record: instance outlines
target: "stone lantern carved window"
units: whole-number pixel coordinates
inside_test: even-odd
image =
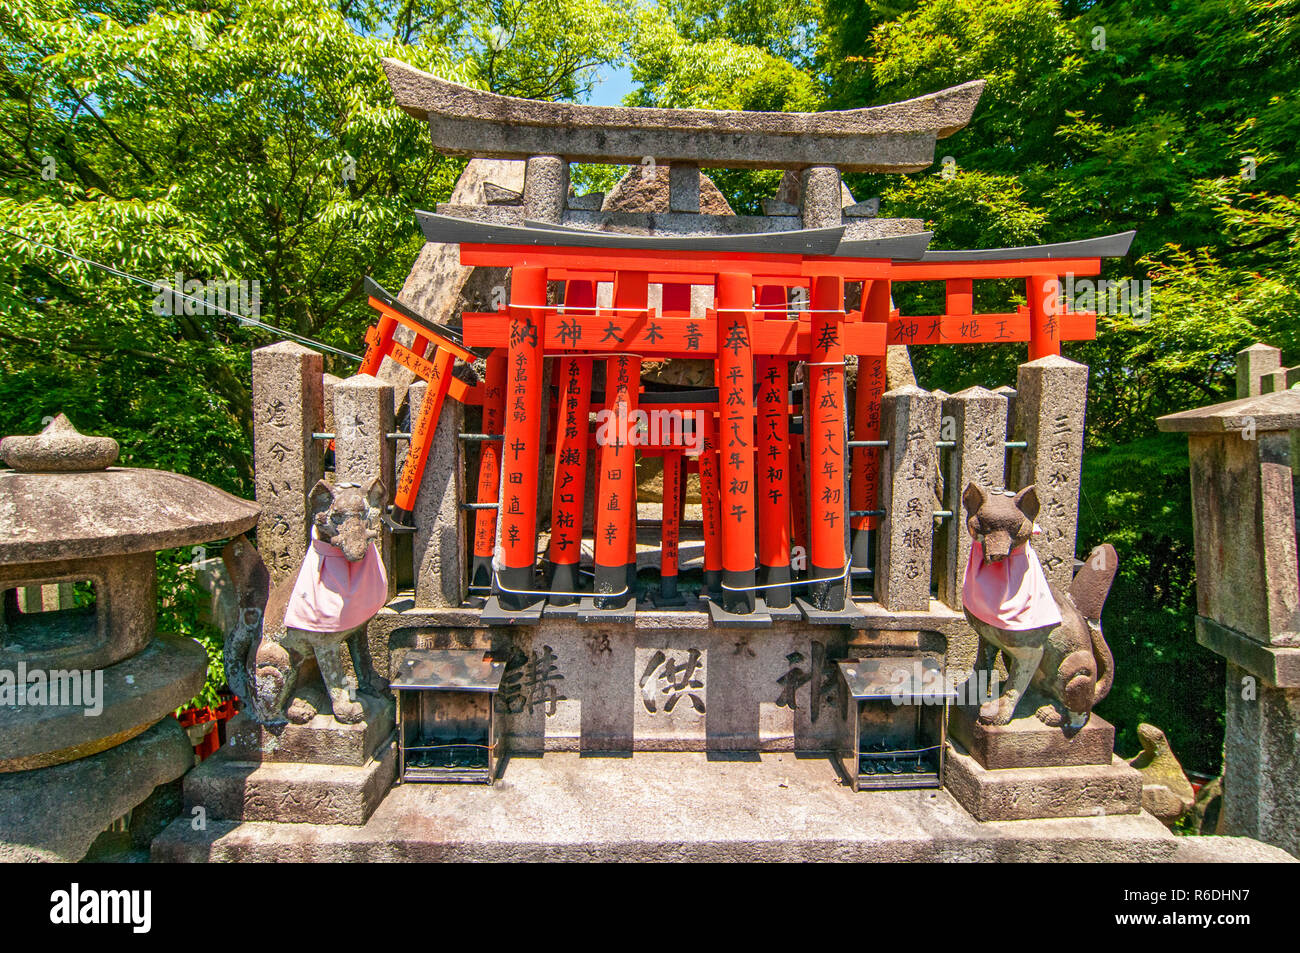
[[[43,652],[71,644],[87,648],[103,641],[105,635],[100,613],[98,596],[102,581],[91,578],[77,578],[57,581],[44,580],[7,585],[0,594],[0,643],[4,649],[16,652]]]

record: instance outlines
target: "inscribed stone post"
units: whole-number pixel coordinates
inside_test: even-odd
[[[449,399],[444,401],[430,447],[414,511],[416,531],[413,548],[416,606],[421,607],[461,606],[466,594],[464,561],[467,550],[467,530],[465,514],[460,505],[465,489],[464,462],[459,434],[464,428],[464,409],[460,402]],[[418,419],[428,392],[428,382],[420,381],[410,386],[409,397],[412,419]]]
[[[368,375],[356,375],[334,386],[335,446],[335,483],[354,483],[364,489],[372,478],[380,477],[387,491],[386,505],[392,498],[395,485],[395,444],[386,436],[394,431],[393,386]],[[389,596],[394,595],[396,583],[391,533],[381,525],[380,548],[389,580]]]
[[[875,576],[875,598],[890,611],[928,610],[934,526],[936,461],[940,403],[932,394],[910,384],[883,394],[881,405],[881,438],[890,442],[882,452],[879,499],[886,514],[880,531],[878,564]]]
[[[938,599],[953,609],[961,610],[961,591],[971,547],[971,538],[962,504],[962,495],[968,483],[975,482],[986,490],[1002,490],[1005,486],[1005,437],[1007,425],[1007,402],[1004,396],[976,386],[947,397],[942,403],[943,417],[942,435],[947,437],[950,429],[956,445],[948,451],[944,485],[943,508],[951,511],[953,515],[941,523],[936,535],[936,570]]]
[[[1017,439],[1028,442],[1026,448],[1012,453],[1012,490],[1034,484],[1040,506],[1036,520],[1043,532],[1032,541],[1049,581],[1066,591],[1073,577],[1088,376],[1088,367],[1054,354],[1020,365],[1015,406]]]
[[[255,350],[252,357],[252,398],[254,417],[254,458],[257,500],[262,507],[258,535],[259,551],[267,567],[272,587],[295,575],[305,555],[310,526],[307,495],[322,475],[322,452],[311,436],[323,426],[322,384],[322,355],[295,343],[283,342]]]

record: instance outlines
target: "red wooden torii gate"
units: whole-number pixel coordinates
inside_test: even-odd
[[[605,361],[606,408],[627,420],[638,405],[641,358],[713,358],[717,401],[703,413],[703,447],[699,464],[704,511],[706,572],[718,572],[724,611],[743,615],[754,611],[759,592],[771,609],[789,604],[791,527],[806,527],[809,561],[808,604],[822,612],[843,611],[849,590],[848,525],[864,530],[873,526],[878,454],[866,446],[850,447],[844,376],[845,355],[859,356],[853,444],[878,440],[887,344],[1028,343],[1030,360],[1060,352],[1060,342],[1095,338],[1095,314],[1063,311],[1058,300],[1060,275],[1096,276],[1102,263],[1094,242],[983,252],[931,253],[916,261],[782,253],[566,245],[563,232],[552,235],[554,244],[461,243],[462,265],[511,269],[511,301],[498,312],[463,314],[464,345],[489,349],[484,430],[503,420],[499,502],[493,472],[480,473],[479,506],[500,505],[478,514],[475,555],[481,563],[498,547],[493,585],[508,621],[548,597],[557,605],[588,594],[604,607],[625,606],[634,588],[636,557],[636,446],[619,436],[597,448],[594,593],[577,591],[593,360]],[[549,356],[559,360],[550,590],[536,589],[535,570],[543,402],[541,361]],[[808,499],[801,501],[802,479],[791,480],[789,362],[806,362]],[[974,279],[1025,279],[1028,305],[1008,314],[974,314],[972,301]],[[903,317],[891,308],[891,285],[898,281],[945,281],[944,314]],[[676,531],[684,485],[681,469],[665,470],[665,569],[675,569]],[[690,314],[690,288],[695,284],[714,288],[714,306],[700,319]],[[786,308],[790,288],[806,288],[808,305],[792,320]],[[862,308],[845,310],[845,282],[862,282]],[[612,283],[612,307],[596,307],[595,285]],[[564,304],[547,304],[548,282],[563,282]],[[648,306],[649,285],[663,285],[662,308]],[[646,453],[672,453],[672,447],[646,447]],[[843,470],[852,448],[851,482]]]

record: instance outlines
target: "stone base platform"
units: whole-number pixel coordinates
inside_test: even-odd
[[[1177,838],[1149,814],[1136,814],[1080,819],[978,824],[945,790],[886,791],[855,793],[839,783],[830,757],[777,754],[723,756],[700,753],[642,753],[620,756],[585,756],[575,753],[549,753],[540,757],[509,756],[496,785],[398,784],[363,826],[318,826],[210,821],[205,831],[194,831],[187,816],[176,821],[153,842],[154,861],[935,861],[1073,861],[1290,860],[1284,852],[1245,838]]]
[[[1031,697],[1022,702],[1031,715],[1017,718],[1005,726],[982,725],[977,722],[978,706],[954,706],[951,710],[949,730],[952,738],[961,744],[982,768],[992,770],[1052,766],[1109,765],[1114,755],[1115,727],[1094,713],[1084,727],[1068,738],[1060,727],[1048,727],[1032,714],[1036,707]]]
[[[223,748],[184,778],[185,820],[189,824],[195,807],[203,807],[210,827],[214,821],[278,821],[288,824],[327,825],[364,825],[396,778],[398,753],[395,736],[362,765],[240,761]]]
[[[990,770],[984,768],[957,744],[949,748],[946,769],[946,783],[953,796],[977,819],[983,821],[1016,821],[1050,818],[1102,817],[1139,813],[1141,808],[1142,775],[1113,754],[1108,764],[1017,768]]]

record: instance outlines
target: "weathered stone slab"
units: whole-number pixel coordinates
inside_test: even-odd
[[[342,725],[329,714],[319,714],[306,724],[261,725],[242,712],[228,722],[225,756],[234,761],[364,766],[379,749],[381,743],[393,733],[395,704],[390,700],[384,702],[365,694],[357,696],[367,713],[362,722]]]
[[[576,861],[704,861],[734,863],[760,861],[932,861],[978,863],[1001,861],[1289,861],[1284,852],[1245,838],[1176,837],[1146,813],[986,825],[975,820],[945,791],[871,791],[855,794],[837,783],[830,759],[765,753],[752,759],[721,759],[705,753],[647,753],[609,759],[554,752],[540,758],[509,758],[496,786],[409,784],[397,785],[364,826],[317,828],[298,825],[216,822],[197,832],[184,816],[152,843],[154,861]]]
[[[1300,688],[1300,646],[1290,647],[1268,645],[1198,614],[1195,621],[1197,642],[1241,668],[1247,673],[1271,687],[1294,689]]]
[[[396,778],[397,748],[395,739],[388,742],[377,756],[362,766],[240,761],[232,759],[223,748],[184,778],[185,815],[193,816],[195,807],[202,807],[207,820],[273,821],[290,824],[363,825]]]
[[[425,607],[449,607],[462,605],[467,593],[466,554],[468,550],[468,527],[466,513],[459,504],[467,497],[463,445],[458,435],[464,430],[464,406],[449,398],[444,400],[434,436],[429,449],[414,512],[416,531],[413,544],[414,577],[416,606]],[[418,419],[428,392],[428,384],[422,381],[411,385],[409,396],[412,420]]]
[[[306,496],[323,474],[323,452],[311,436],[323,428],[323,362],[320,354],[295,343],[281,342],[252,352],[252,395],[254,430],[254,463],[256,475],[256,498],[262,509],[257,537],[259,550],[270,574],[272,588],[296,573],[304,557],[309,536],[311,518]]]
[[[1291,438],[1287,431],[1261,431],[1249,440],[1235,434],[1189,433],[1189,442],[1197,575],[1197,606],[1199,614],[1265,644],[1300,647],[1300,586],[1296,569],[1295,502],[1290,455]]]
[[[1017,768],[1089,765],[1109,765],[1113,760],[1115,727],[1093,712],[1084,728],[1068,739],[1060,728],[1046,726],[1034,716],[1018,718],[1004,726],[984,725],[977,722],[978,706],[961,705],[952,707],[950,714],[950,735],[984,768],[990,770]]]
[[[82,858],[94,840],[107,826],[145,800],[157,786],[177,778],[193,765],[194,753],[184,731],[175,719],[167,718],[135,738],[99,754],[39,770],[0,774],[0,862],[31,861],[75,861]]]
[[[358,374],[334,386],[335,444],[335,484],[353,483],[364,489],[373,478],[380,477],[387,491],[387,501],[391,502],[395,488],[395,442],[388,439],[388,434],[394,432],[393,386],[369,375]],[[391,532],[381,526],[380,549],[388,576],[390,598],[396,589]]]
[[[946,762],[945,787],[979,821],[1016,821],[1047,818],[1098,817],[1120,814],[1138,814],[1141,810],[1142,775],[1116,756],[1108,765],[1014,768],[999,770],[986,770],[958,745],[951,745]]]
[[[930,602],[930,576],[934,529],[936,461],[940,403],[935,396],[910,384],[884,393],[881,402],[881,438],[890,442],[881,452],[879,506],[889,514],[879,532],[879,553],[874,583],[876,600],[888,611],[928,609]]]
[[[976,482],[987,491],[1005,489],[1005,437],[1007,426],[1007,402],[1004,396],[979,387],[972,387],[943,399],[939,438],[954,440],[956,445],[947,451],[943,493],[943,508],[952,512],[953,516],[941,522],[936,533],[935,572],[939,599],[954,610],[962,609],[961,591],[971,547],[971,537],[961,500],[965,487],[971,482]]]
[[[1054,355],[1020,365],[1015,404],[1015,439],[1027,441],[1027,449],[1012,452],[1010,489],[1021,489],[1033,483],[1041,506],[1036,520],[1043,532],[1032,543],[1050,583],[1066,591],[1073,577],[1088,376],[1088,366]]]

